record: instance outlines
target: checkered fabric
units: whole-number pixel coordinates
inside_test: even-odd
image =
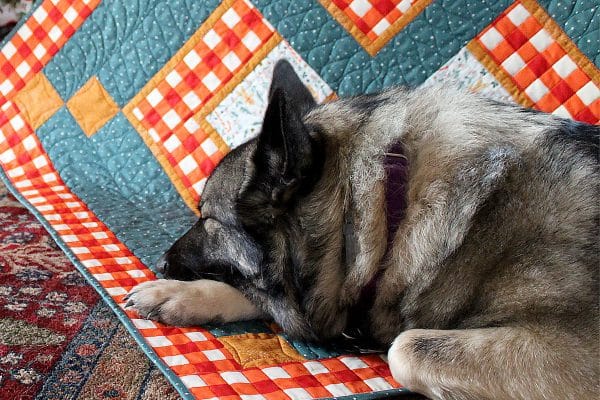
[[[18,30],[9,43],[5,45],[0,53],[0,105],[2,104],[26,84],[28,80],[43,67],[74,33],[100,2],[100,0],[83,0],[79,1],[59,0],[45,0],[37,8],[32,15]]]
[[[323,99],[331,94],[330,86],[341,91],[340,76],[376,80],[370,72],[386,73],[386,85],[402,81],[392,81],[397,71],[412,70],[414,63],[378,58],[377,51],[427,6],[432,0],[319,0],[326,10],[357,39],[326,47],[320,30],[303,28],[330,15],[320,8],[301,14],[295,1],[283,13],[276,2],[264,7],[265,15],[247,0],[226,0],[202,14],[202,4],[185,15],[195,22],[181,31],[190,33],[168,52],[170,59],[165,65],[153,65],[153,78],[134,73],[136,68],[147,68],[149,64],[137,64],[120,53],[109,61],[130,67],[132,76],[147,78],[123,80],[136,85],[122,110],[115,100],[115,87],[93,67],[83,73],[76,93],[84,92],[88,97],[59,99],[54,72],[43,68],[69,39],[85,50],[79,40],[94,40],[84,35],[73,35],[97,6],[100,0],[44,0],[0,51],[0,165],[8,183],[55,233],[58,241],[73,257],[81,270],[130,328],[149,356],[164,369],[184,398],[213,399],[300,399],[356,396],[398,388],[383,356],[333,355],[325,350],[314,357],[276,333],[243,334],[199,328],[172,327],[144,319],[134,311],[124,309],[123,296],[138,284],[157,278],[135,255],[147,250],[127,247],[129,228],[123,224],[113,233],[104,222],[114,215],[94,202],[85,185],[78,186],[76,195],[67,184],[70,171],[48,155],[37,135],[49,146],[57,143],[51,135],[69,134],[69,142],[60,141],[60,151],[71,158],[75,170],[82,157],[91,157],[110,175],[116,169],[143,165],[152,172],[142,176],[139,187],[127,182],[122,192],[158,194],[157,199],[181,197],[189,207],[194,209],[209,174],[231,148],[243,142],[235,127],[260,121],[270,78],[270,67],[282,57],[292,58],[300,78],[310,83],[319,80]],[[472,70],[469,88],[491,87],[525,105],[596,124],[600,117],[600,95],[597,68],[585,57],[534,0],[517,0],[476,37],[463,38],[461,43],[472,41],[445,67],[444,76],[458,76]],[[147,41],[145,23],[155,23],[168,31],[172,26],[155,19],[154,10],[146,10],[150,15],[137,14],[123,32],[109,32],[130,50],[141,36]],[[270,356],[282,342],[288,347],[275,357],[256,356],[252,343],[268,338]],[[103,117],[85,121],[93,125],[93,137],[71,128],[83,125],[77,112]],[[56,57],[57,70],[69,70],[71,53]],[[125,0],[104,0],[103,15],[110,15],[110,5],[131,5]],[[293,39],[286,43],[265,16]],[[300,43],[306,37],[311,38],[310,52],[302,51]],[[97,84],[95,92],[87,92],[85,81]],[[285,14],[285,23],[273,20],[278,12]],[[351,52],[354,56],[341,68],[342,58]],[[122,154],[115,150],[115,136],[123,147]],[[146,145],[147,149],[134,154],[133,147]],[[115,69],[115,83],[125,72]],[[331,59],[327,67],[319,66],[322,59]],[[164,192],[151,187],[166,183]],[[392,64],[394,71],[378,70]],[[138,172],[124,176],[133,181]],[[114,157],[107,161],[98,154]],[[158,2],[168,8],[171,2]],[[499,8],[486,21],[498,15]],[[111,29],[102,25],[93,29]]]
[[[58,177],[55,171],[51,168],[49,159],[39,142],[32,129],[21,116],[20,111],[14,103],[8,101],[1,106],[0,121],[0,164],[18,189],[29,188],[37,184],[44,184],[57,181]]]
[[[398,32],[422,11],[432,0],[383,0],[379,1],[371,0],[320,0],[321,4],[336,18],[369,54],[374,55]]]
[[[346,356],[315,361],[291,362],[276,366],[241,368],[221,342],[207,331],[184,328],[167,327],[155,322],[136,318],[135,313],[130,313],[133,322],[156,352],[169,367],[180,376],[183,383],[197,398],[244,399],[273,399],[292,398],[296,399],[327,398],[365,392],[387,390],[397,386],[389,375],[387,365],[379,356],[354,357]]]
[[[546,112],[553,112],[565,117],[596,124],[600,119],[600,93],[598,75],[594,79],[576,61],[573,56],[559,41],[556,34],[547,30],[538,16],[543,15],[543,11],[538,6],[527,1],[517,1],[504,12],[486,29],[476,37],[476,41],[513,81],[520,91],[524,92],[536,108]],[[597,72],[596,68],[592,66],[592,70]]]
[[[279,366],[259,367],[243,369],[219,340],[207,330],[196,328],[176,328],[140,318],[136,311],[124,310],[135,326],[161,360],[175,372],[192,394],[198,398],[244,399],[323,398],[380,390],[387,390],[398,386],[391,377],[386,362],[379,356],[354,357],[348,356],[312,361],[287,363]],[[1,107],[0,132],[0,166],[6,171],[11,181],[24,197],[51,225],[78,260],[120,307],[124,309],[123,297],[137,284],[157,278],[117,238],[68,188],[60,178],[31,128],[23,119],[17,106],[10,101]]]
[[[172,63],[172,69],[158,82],[152,88],[148,87],[149,93],[141,99],[134,99],[129,106],[135,119],[141,123],[182,182],[185,188],[191,192],[193,202],[197,203],[207,177],[228,150],[225,144],[210,136],[206,129],[202,129],[195,114],[202,108],[204,115],[208,112],[204,106],[210,99],[223,88],[249,59],[261,49],[274,34],[274,30],[253,5],[245,0],[238,0],[231,2],[226,2],[212,15],[218,15],[214,23],[206,31],[194,36],[188,43],[192,45],[191,49],[182,52],[175,58],[180,60],[176,63]]]
[[[21,194],[51,225],[77,258],[116,301],[120,301],[125,294],[139,283],[156,278],[116,237],[68,188],[60,178],[31,127],[23,119],[17,106],[9,101],[2,106],[0,117],[0,164],[15,187],[19,189]]]
[[[393,23],[405,14],[416,3],[423,0],[385,0],[381,1],[375,0],[331,0],[335,5],[346,14],[369,39],[374,40],[384,33]]]

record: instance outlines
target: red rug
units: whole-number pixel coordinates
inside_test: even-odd
[[[38,221],[6,191],[0,182],[0,399],[23,400],[36,398],[45,399],[175,399],[179,397],[163,376],[149,361],[94,290],[75,269]]]

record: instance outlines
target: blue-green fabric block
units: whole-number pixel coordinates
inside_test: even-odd
[[[190,0],[166,0],[128,1],[106,0],[101,2],[81,27],[45,67],[44,72],[63,99],[68,100],[92,75],[97,75],[104,86],[120,107],[127,103],[202,24],[219,2],[215,0],[194,1]]]
[[[383,47],[375,57],[371,57],[339,23],[316,1],[303,0],[299,1],[289,0],[274,2],[267,0],[257,0],[253,2],[291,45],[339,95],[344,96],[377,91],[389,86],[399,84],[415,86],[421,83],[461,49],[469,41],[511,4],[511,0],[446,0],[434,1],[407,26]]]
[[[196,216],[184,203],[164,172],[127,119],[120,113],[90,138],[85,135],[67,109],[63,108],[38,130],[38,136],[64,181],[73,191],[117,236],[127,246],[147,265],[152,267],[158,257],[195,222]]]

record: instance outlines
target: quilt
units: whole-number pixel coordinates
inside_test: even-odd
[[[600,85],[599,4],[593,1],[539,0],[202,0],[37,0],[30,12],[4,41],[0,51],[0,177],[17,198],[36,215],[78,269],[105,300],[144,351],[185,399],[289,399],[342,398],[365,399],[388,396],[405,391],[392,379],[384,354],[363,355],[288,339],[276,326],[262,321],[187,328],[168,326],[147,319],[125,308],[123,298],[136,284],[157,278],[151,269],[156,259],[197,219],[197,205],[208,175],[229,151],[257,134],[266,105],[266,95],[274,62],[287,58],[319,101],[382,89],[392,85],[450,85],[596,125],[600,119]]]

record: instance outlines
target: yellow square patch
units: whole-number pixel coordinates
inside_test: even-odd
[[[243,368],[260,367],[271,365],[275,365],[287,362],[302,361],[306,361],[306,359],[281,337],[277,335],[264,333],[256,334],[245,334],[233,336],[221,337],[219,339],[231,353],[236,360]]]
[[[35,75],[19,93],[15,96],[14,101],[22,112],[24,118],[33,129],[37,129],[44,123],[63,105],[63,101],[50,82],[41,71]]]
[[[72,97],[67,103],[67,107],[86,135],[90,137],[94,134],[119,111],[119,107],[105,89],[96,76],[93,76]]]

